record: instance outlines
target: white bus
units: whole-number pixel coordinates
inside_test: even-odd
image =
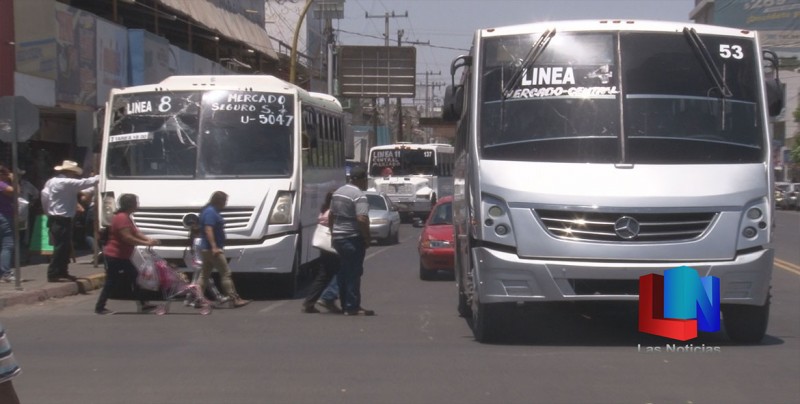
[[[108,223],[115,199],[126,192],[138,195],[141,206],[134,216],[135,223],[142,232],[161,241],[155,252],[181,266],[188,235],[183,221],[199,213],[214,191],[221,190],[229,195],[228,206],[223,212],[227,237],[225,253],[234,274],[269,274],[279,276],[282,294],[292,296],[301,265],[318,257],[318,251],[310,245],[319,209],[327,192],[343,184],[345,172],[343,113],[340,103],[332,96],[309,92],[273,76],[224,76],[172,76],[157,84],[112,90],[105,111],[100,167],[101,180],[99,185],[104,207],[99,213],[100,223]]]
[[[472,318],[473,333],[478,341],[496,339],[513,304],[555,301],[638,301],[638,277],[684,265],[696,269],[700,276],[719,277],[722,318],[729,338],[752,343],[763,339],[768,320],[773,251],[769,244],[773,225],[773,203],[769,119],[780,112],[782,101],[775,54],[761,49],[756,31],[671,22],[599,20],[550,22],[477,30],[470,54],[456,58],[452,65],[453,84],[446,92],[445,119],[457,118],[454,210],[456,245],[455,262],[460,314]],[[456,72],[462,73],[456,86]]]
[[[370,190],[386,193],[389,198],[397,205],[401,215],[407,218],[413,216],[425,218],[438,198],[453,194],[453,181],[452,172],[454,161],[454,149],[452,145],[435,143],[428,144],[399,143],[372,147],[368,159],[368,169]]]

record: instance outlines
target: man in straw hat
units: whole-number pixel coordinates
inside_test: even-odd
[[[41,193],[42,207],[48,218],[48,225],[50,241],[54,248],[47,274],[49,282],[58,282],[65,279],[75,281],[75,277],[69,274],[68,265],[72,249],[73,227],[73,219],[76,213],[78,201],[78,196],[81,191],[98,183],[99,175],[87,178],[80,178],[83,171],[76,162],[69,160],[64,160],[61,165],[55,166],[56,176],[47,181]]]

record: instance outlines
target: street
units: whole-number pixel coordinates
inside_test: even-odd
[[[175,301],[170,315],[136,315],[133,301],[111,301],[108,306],[119,314],[99,317],[92,312],[98,291],[32,305],[16,305],[0,312],[23,373],[13,381],[22,403],[536,403],[797,403],[800,396],[800,248],[800,212],[779,211],[775,233],[776,263],[773,278],[771,317],[766,339],[758,346],[734,345],[721,333],[703,334],[697,339],[669,346],[677,342],[637,332],[636,305],[551,305],[520,308],[514,335],[496,345],[476,343],[467,322],[456,313],[456,288],[450,278],[422,282],[418,277],[416,242],[420,230],[403,223],[398,245],[374,246],[368,250],[362,287],[364,307],[376,310],[376,317],[347,317],[329,314],[302,314],[300,297],[290,300],[261,300],[239,309],[218,309],[205,317]]]

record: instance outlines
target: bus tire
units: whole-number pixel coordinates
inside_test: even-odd
[[[768,324],[770,305],[769,298],[764,305],[760,306],[742,305],[730,304],[721,306],[725,330],[729,338],[736,342],[747,344],[755,344],[760,342],[765,335]]]
[[[462,247],[457,238],[455,239],[454,276],[457,284],[458,294],[458,304],[457,309],[460,316],[468,319],[472,319],[472,310],[470,296],[466,288],[468,285],[469,275],[462,271],[462,256],[460,253]],[[473,286],[469,286],[471,291]]]
[[[498,341],[501,335],[505,332],[504,319],[507,314],[507,304],[500,303],[488,304],[479,302],[473,305],[472,310],[472,329],[475,340],[481,343],[493,343]]]
[[[469,301],[467,296],[463,289],[463,282],[458,282],[458,304],[457,309],[460,317],[467,318],[472,317],[472,311],[470,307]]]

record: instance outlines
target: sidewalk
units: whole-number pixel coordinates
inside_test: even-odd
[[[6,307],[19,304],[32,304],[54,298],[60,298],[80,294],[84,294],[92,290],[101,288],[105,279],[104,269],[101,262],[96,268],[92,263],[92,255],[90,253],[76,257],[76,262],[69,263],[69,271],[71,275],[75,276],[79,279],[73,282],[67,281],[52,283],[47,281],[47,275],[48,257],[35,255],[31,256],[29,264],[24,266],[20,265],[21,281],[17,290],[16,283],[0,283],[0,310]]]

